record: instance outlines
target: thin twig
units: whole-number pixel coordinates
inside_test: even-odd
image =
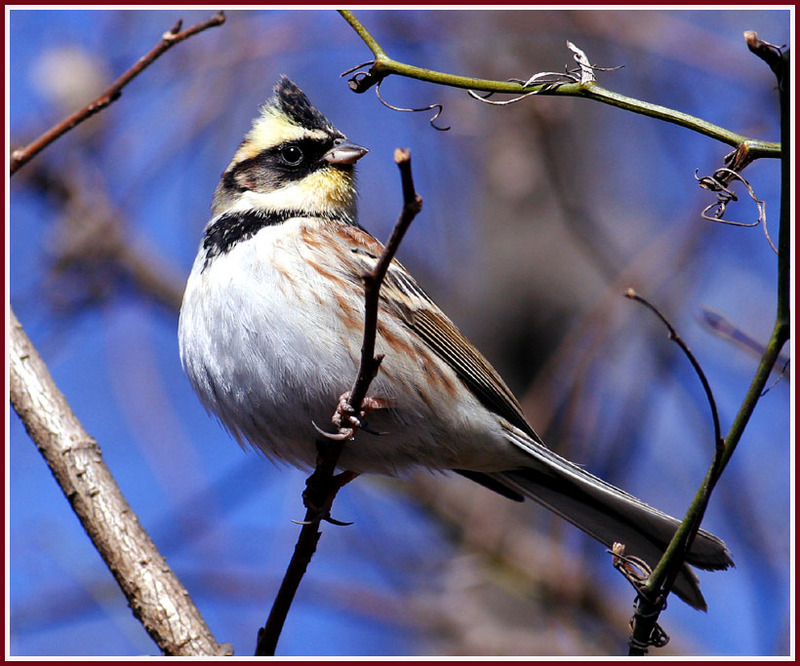
[[[688,358],[703,386],[711,411],[714,427],[715,450],[719,452],[724,444],[721,433],[721,427],[716,403],[710,385],[706,376],[695,356],[667,318],[661,313],[659,309],[637,293],[630,287],[626,293],[626,297],[641,303],[659,317],[669,331],[669,338],[677,344]]]
[[[747,46],[750,51],[761,59],[765,61],[776,76],[780,80],[784,74],[785,70],[783,59],[783,50],[786,46],[778,46],[759,39],[755,31],[745,31],[743,35]]]
[[[289,610],[297,590],[321,536],[319,525],[321,520],[342,524],[331,520],[329,513],[337,492],[346,483],[356,476],[348,471],[334,476],[339,456],[349,437],[340,436],[316,442],[319,453],[315,470],[306,483],[304,498],[307,508],[298,541],[265,625],[258,632],[255,656],[273,656]],[[394,157],[400,170],[403,196],[403,208],[391,236],[374,268],[362,275],[365,289],[365,322],[360,367],[348,398],[353,413],[358,414],[361,410],[371,383],[379,371],[383,356],[375,354],[380,289],[387,271],[410,224],[421,209],[422,200],[415,190],[411,171],[410,150],[396,149]]]
[[[668,638],[656,621],[660,613],[666,606],[666,601],[700,527],[710,496],[711,490],[721,471],[719,467],[725,444],[722,438],[719,417],[715,399],[706,376],[696,358],[671,323],[658,308],[629,288],[626,293],[626,297],[636,301],[648,308],[662,321],[669,331],[669,338],[679,346],[691,363],[702,384],[708,400],[713,420],[715,448],[712,464],[706,478],[714,479],[713,483],[704,483],[699,492],[699,498],[692,506],[673,537],[655,569],[648,573],[646,580],[636,586],[638,590],[634,618],[652,621],[646,634],[638,633],[634,624],[629,647],[629,655],[644,655],[649,646],[660,647],[666,644]]]
[[[421,209],[422,199],[415,191],[411,169],[410,150],[396,149],[394,158],[399,168],[401,176],[403,200],[403,209],[380,258],[372,271],[366,273],[362,276],[365,284],[365,329],[360,371],[351,391],[350,401],[357,412],[366,396],[369,385],[376,374],[382,357],[374,358],[374,353],[377,330],[377,323],[379,292],[384,278],[405,234],[411,223]]]
[[[178,21],[173,28],[163,35],[160,42],[120,77],[104,92],[95,100],[51,128],[34,141],[26,146],[13,151],[10,160],[10,175],[14,175],[17,170],[42,150],[71,129],[108,106],[119,98],[124,87],[171,47],[184,40],[209,28],[221,25],[226,21],[223,12],[219,12],[204,21],[182,31],[182,20]]]

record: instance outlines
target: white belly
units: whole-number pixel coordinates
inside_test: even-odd
[[[204,268],[203,252],[196,261],[185,291],[179,326],[181,358],[189,379],[202,401],[241,442],[248,441],[272,458],[282,459],[299,466],[313,466],[316,456],[315,441],[320,438],[312,423],[332,431],[331,419],[340,395],[350,389],[357,373],[363,330],[363,289],[356,277],[343,274],[333,252],[298,244],[300,220],[291,220],[279,226],[264,228],[253,238],[216,257]],[[420,342],[402,323],[382,318],[381,323],[407,350],[396,353],[379,337],[376,351],[387,355],[368,394],[392,404],[392,409],[372,411],[365,420],[369,429],[386,434],[374,435],[362,430],[342,453],[339,466],[356,471],[392,474],[412,465],[449,469],[501,470],[519,463],[519,453],[504,439],[498,422],[462,386],[450,367],[421,350],[407,352]],[[440,375],[460,390],[432,394],[428,385],[432,375]],[[305,261],[310,258],[341,283],[333,284]]]

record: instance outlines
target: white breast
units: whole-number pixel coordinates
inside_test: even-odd
[[[346,272],[348,246],[338,256],[321,229],[313,229],[321,243],[311,245],[301,242],[301,231],[310,221],[294,220],[262,229],[254,237],[213,258],[206,266],[204,251],[198,255],[187,284],[179,324],[181,362],[201,400],[242,443],[249,442],[270,456],[301,466],[312,466],[316,457],[314,442],[319,438],[311,422],[332,431],[330,420],[339,396],[350,388],[357,372],[363,328],[363,290],[355,272]],[[377,351],[387,355],[369,393],[392,404],[394,409],[375,411],[367,417],[369,429],[386,434],[374,435],[362,431],[342,454],[341,465],[352,470],[392,474],[413,464],[436,468],[507,469],[514,449],[505,441],[496,419],[468,393],[428,395],[431,363],[452,382],[459,382],[450,368],[435,358],[424,361],[392,349],[379,339]],[[383,319],[382,324],[407,350],[419,342],[401,323]]]

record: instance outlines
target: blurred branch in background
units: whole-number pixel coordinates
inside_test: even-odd
[[[114,102],[121,96],[123,88],[171,47],[211,27],[222,25],[225,20],[224,14],[220,12],[205,21],[182,31],[182,20],[178,21],[171,30],[164,33],[159,43],[133,66],[117,79],[114,84],[97,98],[43,134],[32,143],[12,151],[10,165],[10,174],[12,175],[42,150],[67,132]]]
[[[181,271],[158,256],[158,250],[142,240],[132,239],[128,233],[131,226],[124,211],[116,207],[101,172],[87,161],[72,159],[67,170],[45,163],[35,163],[19,177],[30,188],[48,197],[50,204],[59,209],[57,224],[48,246],[51,269],[42,288],[56,312],[68,315],[90,306],[97,306],[112,299],[125,284],[131,285],[139,294],[160,304],[171,312],[178,312],[183,292]]]

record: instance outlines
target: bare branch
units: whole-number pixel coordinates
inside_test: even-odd
[[[722,463],[726,442],[722,438],[719,418],[715,400],[706,376],[696,358],[669,321],[655,306],[629,288],[625,296],[644,305],[660,318],[669,331],[669,338],[675,341],[690,361],[705,390],[713,418],[715,449],[711,466],[687,513],[657,565],[651,573],[648,569],[646,579],[636,585],[638,590],[629,648],[629,656],[640,656],[646,654],[648,646],[660,647],[666,644],[667,636],[657,623],[660,613],[666,606],[666,601],[699,529],[714,487],[722,471]]]
[[[303,497],[307,511],[295,549],[265,625],[258,632],[255,656],[273,656],[287,615],[299,585],[320,539],[319,524],[323,519],[338,525],[345,524],[330,518],[330,510],[336,495],[340,489],[358,475],[348,471],[335,475],[337,462],[345,443],[355,437],[355,429],[344,424],[338,433],[331,436],[323,432],[324,438],[317,442],[318,456],[315,470],[308,479]],[[368,399],[367,394],[370,385],[378,372],[383,356],[375,356],[380,289],[389,267],[410,224],[421,209],[422,200],[415,190],[412,176],[409,150],[396,149],[394,157],[400,170],[403,196],[403,208],[391,236],[373,270],[362,275],[365,288],[365,322],[360,367],[350,392],[337,410],[337,415],[344,405],[351,416],[358,415]]]
[[[186,590],[172,571],[132,511],[103,460],[99,446],[78,421],[13,312],[9,310],[9,338],[10,396],[12,405],[39,449],[90,538],[117,581],[133,612],[164,655],[221,655],[224,649],[218,644]]]
[[[174,27],[163,35],[160,42],[120,77],[103,93],[95,100],[71,115],[53,127],[27,146],[14,150],[11,155],[10,166],[10,175],[14,175],[17,170],[42,150],[71,129],[108,106],[119,98],[125,86],[171,47],[206,29],[220,25],[226,21],[223,12],[219,12],[212,17],[181,32],[182,20],[178,21]]]
[[[657,315],[667,328],[669,332],[669,338],[677,344],[688,358],[700,380],[705,391],[713,419],[714,431],[715,450],[719,451],[724,444],[721,433],[721,429],[717,407],[709,382],[697,359],[669,321],[657,308],[631,288],[625,293],[626,297],[641,303]]]
[[[743,330],[737,325],[721,313],[704,306],[698,316],[699,321],[722,339],[728,341],[760,358],[765,354],[766,350],[765,344]],[[780,373],[782,375],[787,373],[791,358],[785,354],[780,354],[776,361],[776,366],[783,368]]]
[[[350,402],[357,411],[366,396],[369,385],[377,372],[380,362],[374,355],[377,327],[379,292],[384,278],[404,236],[411,223],[422,207],[422,199],[415,191],[411,169],[410,150],[396,149],[394,157],[400,170],[404,205],[399,218],[379,260],[373,270],[363,275],[365,286],[365,328],[360,370],[351,391]]]
[[[786,72],[782,53],[785,46],[778,46],[759,39],[755,31],[745,31],[743,34],[748,49],[755,55],[764,60],[779,80],[780,83]]]

